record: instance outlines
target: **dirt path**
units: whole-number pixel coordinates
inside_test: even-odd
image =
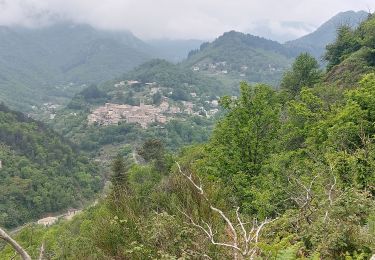
[[[69,210],[64,213],[57,215],[51,215],[50,217],[56,218],[56,222],[61,219],[70,220],[75,216],[79,214],[84,210],[82,209],[77,209],[73,212],[70,210]],[[40,221],[46,218],[42,218],[32,222],[29,222],[12,230],[10,230],[9,234],[12,235],[14,235],[21,231],[23,229],[31,225],[37,225],[39,221]],[[94,206],[98,203],[98,200],[95,200],[94,202],[87,207],[85,208],[88,208]],[[55,222],[51,224],[51,225],[55,224]],[[41,225],[43,224],[38,224]]]

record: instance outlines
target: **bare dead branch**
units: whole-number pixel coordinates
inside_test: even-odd
[[[2,239],[12,246],[16,251],[22,258],[24,260],[31,260],[31,258],[24,248],[21,246],[13,239],[2,229],[0,227],[0,239]]]
[[[43,260],[44,256],[45,246],[45,244],[43,240],[40,250],[40,252],[38,260]]]
[[[234,246],[235,245],[237,248],[237,242],[238,238],[237,233],[232,223],[226,215],[220,210],[216,208],[211,205],[210,206],[210,207],[213,211],[218,212],[225,221],[230,229],[233,235]]]
[[[333,203],[332,194],[337,182],[336,176],[335,176],[333,172],[333,168],[331,165],[330,169],[330,173],[332,176],[334,181],[333,182],[330,187],[328,194],[328,198],[330,206],[332,206]]]
[[[189,219],[191,224],[204,232],[209,239],[212,244],[222,246],[228,247],[236,250],[241,251],[241,250],[237,245],[233,244],[216,242],[214,236],[214,232],[213,234],[212,228],[209,224],[203,221],[202,221],[207,227],[207,229],[201,225],[197,224],[193,219],[193,218],[189,216],[189,215],[182,211],[180,211],[183,215]]]
[[[201,195],[205,195],[204,194],[204,193],[201,181],[200,181],[199,185],[195,183],[195,181],[193,179],[192,173],[189,174],[189,175],[182,171],[180,164],[177,161],[176,163],[178,167],[179,172],[188,179],[193,186],[198,190]],[[206,197],[204,196],[205,198],[206,200]]]
[[[337,181],[336,177],[334,173],[334,167],[331,163],[329,166],[329,170],[330,174],[331,175],[333,179],[333,183],[330,184],[330,189],[329,187],[328,196],[329,206],[330,208],[333,204],[333,194],[332,196],[335,187],[337,183]],[[324,220],[325,223],[328,218],[328,214],[329,209],[327,209],[325,213]]]
[[[256,219],[253,220],[251,229],[249,231],[246,227],[249,223],[243,222],[240,215],[240,208],[236,207],[236,217],[237,225],[221,210],[211,204],[204,191],[201,180],[199,178],[199,185],[194,181],[193,174],[184,172],[178,162],[177,163],[179,173],[183,176],[197,189],[199,193],[209,204],[210,209],[220,215],[221,219],[224,220],[232,235],[231,238],[232,239],[231,243],[225,242],[219,242],[215,240],[215,235],[213,231],[212,225],[202,220],[201,219],[202,225],[196,222],[193,218],[183,211],[179,210],[190,222],[194,226],[202,231],[207,237],[213,245],[221,246],[233,249],[234,251],[234,259],[238,259],[238,254],[248,258],[253,259],[259,249],[257,245],[261,231],[265,225],[273,221],[266,218],[263,222],[258,223]],[[235,229],[239,226],[239,230]],[[238,240],[241,236],[242,240]],[[305,190],[308,190],[307,186]]]

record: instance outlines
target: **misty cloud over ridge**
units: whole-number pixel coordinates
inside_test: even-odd
[[[355,10],[375,10],[375,3],[371,0],[285,0],[281,1],[277,0],[252,1],[246,0],[191,0],[187,1],[179,0],[48,0],[0,0],[0,25],[17,25],[34,27],[39,26],[45,26],[58,21],[69,21],[77,23],[87,23],[97,28],[111,30],[129,30],[143,39],[163,38],[182,39],[196,38],[201,39],[212,39],[226,31],[235,30],[246,32],[277,39],[282,41],[301,36],[311,31],[340,11]]]

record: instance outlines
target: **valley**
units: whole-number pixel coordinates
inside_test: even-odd
[[[192,70],[205,76],[217,78],[235,92],[240,81],[244,80],[255,83],[264,82],[276,86],[287,68],[291,65],[292,61],[300,52],[307,51],[312,53],[320,61],[326,45],[334,40],[337,26],[346,23],[351,26],[355,26],[367,16],[365,12],[348,12],[339,14],[323,25],[313,35],[283,44],[251,35],[233,31],[225,33],[210,43],[192,40],[180,41],[165,40],[144,42],[127,31],[105,31],[93,28],[87,25],[64,22],[48,27],[36,29],[17,27],[1,27],[0,31],[2,40],[0,44],[0,85],[2,89],[0,99],[12,108],[36,115],[42,114],[44,109],[42,104],[47,103],[64,107],[72,97],[93,83],[98,84],[122,76],[136,67],[155,58],[166,58],[173,62],[178,62],[181,69]],[[316,37],[326,39],[317,45]],[[319,50],[312,50],[310,45],[316,45]],[[28,100],[23,100],[26,95]],[[172,57],[169,53],[175,53]]]
[[[140,38],[128,30],[105,29],[80,22],[60,21],[44,26],[0,26],[0,191],[0,259],[269,259],[372,259],[375,254],[375,174],[375,15],[362,11],[348,11],[339,13],[305,36],[283,43],[230,29],[211,41]],[[29,256],[25,258],[3,234],[6,230]]]

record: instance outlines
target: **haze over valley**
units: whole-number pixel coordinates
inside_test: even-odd
[[[246,1],[179,1],[164,0],[157,3],[145,0],[71,1],[3,0],[0,6],[0,259],[371,259],[375,258],[375,150],[375,18],[372,12],[374,5],[371,1],[297,1],[253,3]]]

